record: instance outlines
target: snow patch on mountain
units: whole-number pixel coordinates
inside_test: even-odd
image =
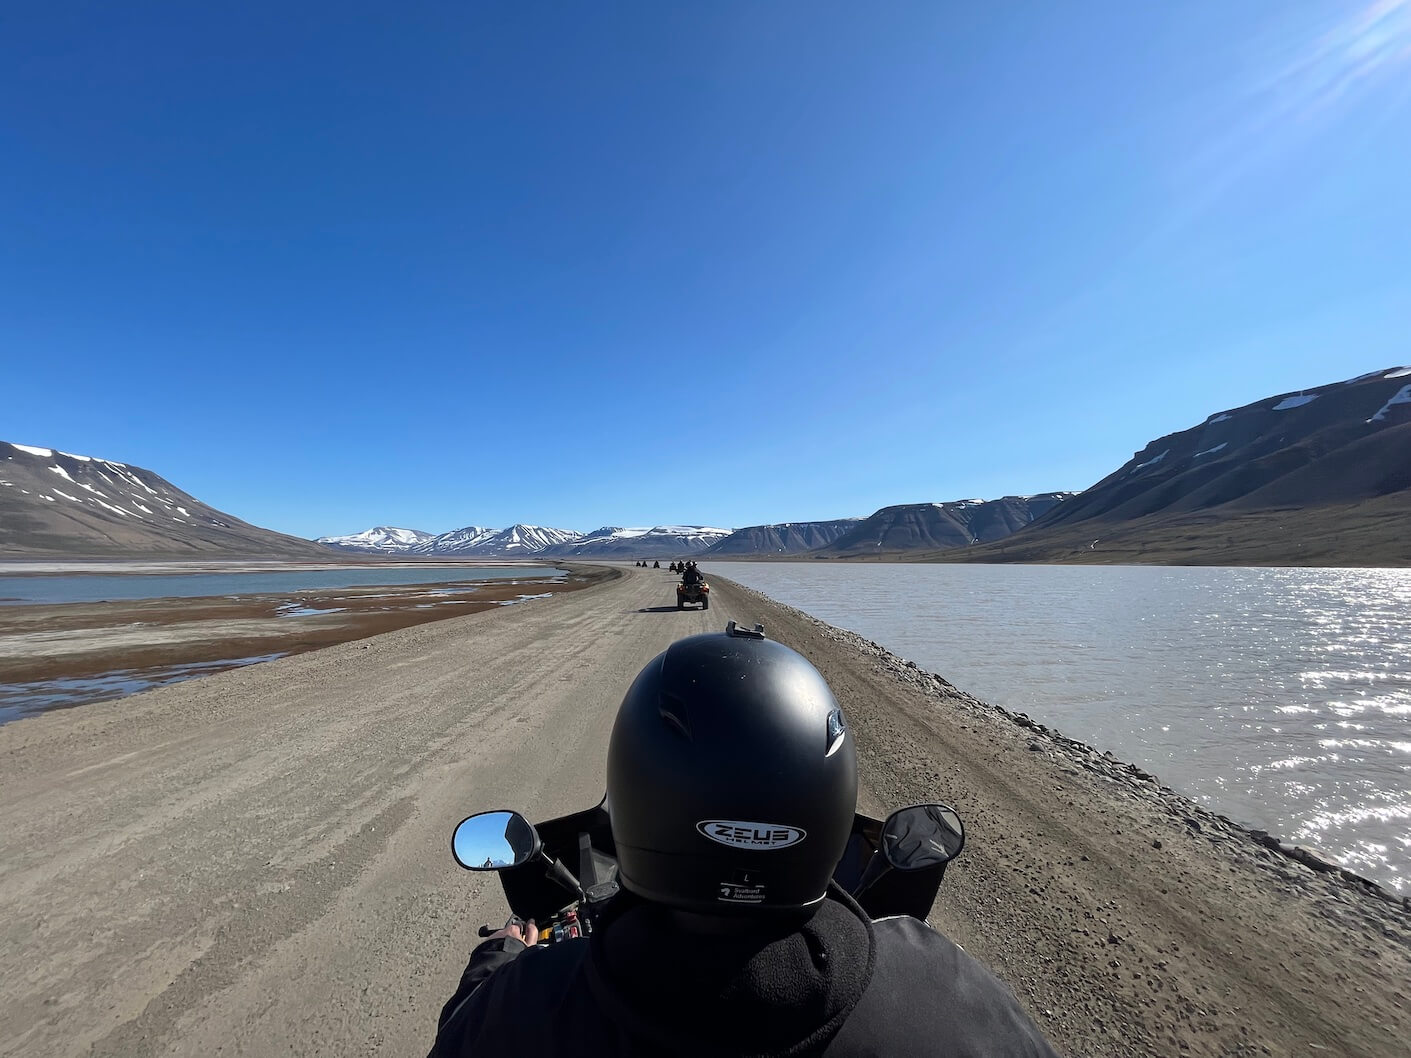
[[[1387,414],[1391,407],[1402,404],[1411,404],[1411,384],[1404,387],[1389,399],[1376,414],[1367,420],[1368,423],[1379,421],[1385,421]],[[1411,374],[1411,368],[1404,373]]]
[[[1169,449],[1163,451],[1156,456],[1134,467],[1133,472],[1155,465],[1163,461],[1169,453]]]
[[[1288,410],[1304,406],[1317,399],[1317,395],[1308,395],[1300,394],[1286,397],[1270,410],[1277,411]]]
[[[115,464],[105,460],[95,460],[92,456],[65,452],[53,449],[8,442],[0,442],[26,454],[38,456],[47,459],[58,457],[63,457],[82,462],[102,462],[111,466],[125,466],[120,463]]]

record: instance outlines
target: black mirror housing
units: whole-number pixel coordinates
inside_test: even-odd
[[[880,847],[889,865],[895,870],[910,871],[943,865],[958,856],[964,845],[964,827],[956,811],[945,804],[921,804],[902,809],[889,816],[882,828]]]
[[[513,811],[500,810],[474,814],[461,821],[454,830],[451,843],[453,857],[462,868],[474,871],[496,871],[524,865],[541,854],[542,844],[536,829],[522,814]]]

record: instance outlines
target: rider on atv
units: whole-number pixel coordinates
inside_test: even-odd
[[[830,877],[850,835],[858,784],[854,740],[826,683],[805,657],[774,641],[708,633],[679,640],[643,668],[622,701],[608,746],[606,788],[621,891],[590,936],[536,948],[537,927],[515,920],[476,948],[455,994],[443,1008],[432,1056],[708,1054],[990,1056],[1057,1057],[1010,990],[966,952],[918,919],[902,916],[873,921]]]

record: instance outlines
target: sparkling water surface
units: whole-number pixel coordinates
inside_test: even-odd
[[[1156,773],[1164,783],[1247,825],[1311,847],[1399,892],[1411,893],[1411,570],[1375,569],[1101,567],[711,562],[707,568],[835,625],[858,632],[985,700],[1020,712]]]

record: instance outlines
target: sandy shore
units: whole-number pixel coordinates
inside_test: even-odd
[[[592,804],[601,794],[606,741],[618,700],[640,665],[676,638],[735,620],[764,622],[771,635],[807,653],[847,707],[861,750],[864,807],[874,811],[938,797],[958,807],[970,831],[965,854],[949,872],[931,920],[1004,976],[1055,1041],[1071,1055],[1406,1055],[1411,948],[1406,907],[1353,880],[1294,861],[1123,765],[981,703],[873,645],[718,579],[710,612],[673,610],[669,573],[625,568],[620,578],[550,600],[426,624],[146,693],[0,726],[0,1010],[0,1055],[423,1053],[479,924],[505,915],[496,881],[455,869],[446,850],[449,830],[464,813],[512,805],[540,817]]]

